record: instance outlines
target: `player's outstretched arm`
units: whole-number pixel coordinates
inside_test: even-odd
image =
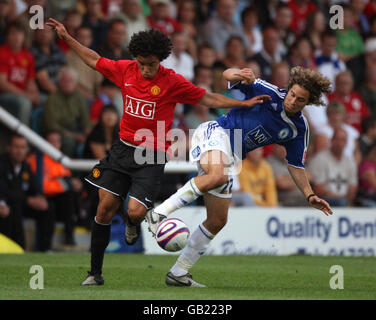
[[[257,104],[264,103],[272,98],[268,95],[262,95],[256,96],[251,99],[242,101],[226,97],[226,96],[219,94],[206,92],[202,98],[199,103],[203,104],[211,108],[222,108],[245,107],[252,107]]]
[[[255,80],[255,76],[252,70],[253,69],[247,68],[240,69],[236,68],[229,68],[224,71],[223,74],[224,79],[233,83],[241,82],[243,84],[252,84]]]
[[[99,54],[92,50],[82,45],[76,40],[71,36],[69,34],[66,30],[63,24],[53,18],[49,18],[49,22],[46,24],[51,27],[55,30],[60,38],[66,41],[73,51],[78,54],[81,59],[89,66],[94,69],[96,69],[96,64],[99,58],[100,58]]]
[[[294,181],[297,186],[305,196],[307,199],[309,196],[309,204],[316,209],[321,210],[324,214],[328,216],[333,214],[332,210],[329,204],[324,200],[315,195],[311,196],[310,195],[314,194],[309,182],[304,168],[298,168],[288,165],[288,169]]]

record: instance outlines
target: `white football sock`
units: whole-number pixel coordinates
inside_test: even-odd
[[[187,182],[184,186],[177,190],[177,192],[172,195],[161,204],[154,209],[154,212],[166,216],[178,209],[183,207],[187,205],[195,200],[203,194],[197,187],[194,181],[194,177]]]
[[[186,247],[182,251],[175,264],[170,270],[175,276],[180,276],[185,275],[192,266],[197,262],[201,255],[203,255],[209,246],[211,241],[214,237],[201,223],[198,228],[193,232]]]

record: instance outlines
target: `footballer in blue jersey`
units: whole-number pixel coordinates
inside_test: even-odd
[[[291,70],[287,90],[279,88],[265,81],[255,78],[251,69],[239,69],[231,68],[224,71],[223,76],[230,83],[230,87],[240,91],[245,95],[244,99],[257,98],[260,102],[249,108],[240,107],[231,109],[229,113],[213,121],[204,122],[195,131],[191,140],[190,159],[198,164],[198,176],[190,180],[172,196],[154,209],[147,212],[146,217],[150,231],[154,234],[160,222],[164,220],[169,214],[193,201],[203,194],[207,211],[207,219],[192,233],[188,243],[182,251],[175,264],[166,275],[166,284],[176,286],[204,286],[192,280],[189,270],[207,249],[211,241],[227,222],[227,216],[231,198],[232,174],[236,161],[244,158],[248,152],[262,146],[276,143],[285,147],[287,154],[286,158],[289,172],[297,186],[306,197],[310,205],[328,215],[333,213],[328,203],[314,194],[305,172],[304,163],[308,144],[309,130],[308,124],[302,113],[303,108],[309,104],[323,104],[320,99],[321,94],[330,92],[330,81],[318,72],[300,67],[296,67]]]
[[[304,168],[304,161],[308,145],[309,133],[309,127],[307,121],[301,111],[288,117],[282,104],[288,92],[260,79],[256,79],[252,84],[246,85],[239,82],[235,84],[228,83],[230,88],[238,89],[245,94],[246,99],[258,95],[265,94],[270,96],[271,100],[255,106],[251,108],[233,108],[228,114],[224,115],[216,120],[220,127],[228,130],[232,149],[239,158],[244,159],[247,153],[259,147],[276,143],[282,145],[286,148],[288,164],[300,168]],[[241,140],[235,138],[234,133],[235,129],[241,129]],[[235,148],[236,143],[239,147]]]

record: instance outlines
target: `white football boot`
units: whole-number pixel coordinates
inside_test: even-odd
[[[158,227],[161,222],[167,218],[166,216],[154,212],[154,209],[151,209],[147,211],[145,218],[148,224],[148,228],[151,233],[152,233],[153,237],[155,237],[157,232]]]
[[[175,276],[170,272],[168,272],[166,276],[166,280],[165,281],[167,286],[176,286],[193,287],[197,287],[206,288],[206,286],[202,284],[198,283],[193,280],[192,275],[188,273],[182,276]]]

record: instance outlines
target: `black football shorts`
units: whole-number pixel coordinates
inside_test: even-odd
[[[132,146],[125,143],[118,138],[113,144],[109,153],[105,158],[101,159],[99,163],[93,168],[91,173],[84,180],[95,186],[103,189],[115,195],[121,197],[124,201],[129,191],[129,196],[144,205],[147,209],[151,209],[154,205],[154,201],[159,193],[162,177],[164,170],[165,163],[157,165],[156,161],[159,152],[153,151],[155,161],[153,163],[139,164],[136,160],[137,155],[145,155],[145,148]],[[160,159],[166,155],[159,154]]]

